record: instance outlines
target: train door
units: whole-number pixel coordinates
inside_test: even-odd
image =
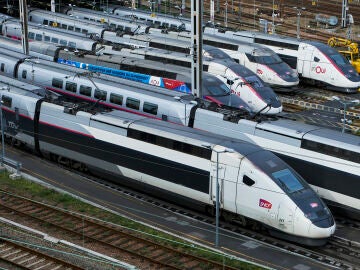
[[[304,43],[300,43],[299,46],[298,53],[298,72],[302,77],[309,78],[313,78],[313,74],[312,69],[315,67],[316,63],[313,58],[313,51],[314,47]]]
[[[279,204],[278,213],[278,220],[279,228],[280,228],[286,231],[286,232],[293,233],[294,229],[294,222],[295,210],[287,206],[286,201],[285,203],[284,201]]]
[[[219,208],[222,209],[224,204],[223,197],[223,191],[224,179],[226,168],[219,160],[219,165],[216,159],[216,154],[215,157],[215,161],[212,162],[211,167],[211,172],[212,170],[211,177],[211,183],[210,200],[214,206],[215,208],[217,198],[216,195],[216,185],[218,179],[219,187]],[[222,153],[219,154],[219,158],[221,154]]]

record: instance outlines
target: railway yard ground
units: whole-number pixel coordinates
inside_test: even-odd
[[[62,194],[52,189],[24,179],[11,180],[8,173],[4,172],[0,175],[1,181],[1,202],[0,206],[1,218],[0,268],[5,269],[15,269],[11,267],[18,265],[19,269],[34,269],[26,267],[33,263],[41,266],[44,262],[35,263],[36,259],[23,260],[27,255],[21,255],[22,260],[18,259],[21,247],[37,251],[42,254],[47,254],[60,261],[52,262],[49,258],[46,263],[58,264],[64,266],[66,261],[71,269],[160,269],[192,269],[262,269],[262,267],[243,262],[232,256],[228,256],[184,240],[157,230],[110,212],[101,207],[95,206],[73,197],[68,194]],[[95,229],[96,224],[103,224],[105,232]],[[85,224],[93,220],[94,224]],[[26,227],[17,227],[15,223]],[[8,247],[16,243],[17,247]],[[166,246],[169,250],[162,251]],[[6,252],[8,248],[13,252]],[[10,219],[14,224],[9,224]],[[147,241],[144,245],[141,241]]]

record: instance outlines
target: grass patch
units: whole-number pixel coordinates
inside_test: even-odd
[[[182,240],[145,226],[114,214],[106,212],[104,210],[85,203],[69,195],[60,193],[54,190],[22,178],[17,180],[10,179],[8,173],[0,174],[1,189],[6,191],[12,193],[64,209],[90,216],[135,230],[142,233],[146,233],[148,238],[159,243],[162,243],[177,249],[185,250],[189,253],[202,257],[223,263],[225,265],[234,267],[238,269],[251,270],[263,269],[263,268],[239,261],[235,259],[223,256],[212,251],[197,247],[190,243],[187,243]]]

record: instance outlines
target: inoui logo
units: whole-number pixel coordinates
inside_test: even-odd
[[[323,68],[319,66],[316,66],[315,71],[317,74],[324,73],[326,73],[326,68]]]
[[[260,199],[259,204],[259,206],[264,208],[271,209],[272,205],[271,203],[263,199]]]

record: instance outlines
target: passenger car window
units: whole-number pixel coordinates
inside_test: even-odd
[[[126,101],[126,107],[128,107],[134,109],[139,110],[140,104],[140,100],[139,100],[132,98],[127,98]]]
[[[80,85],[80,94],[83,95],[87,96],[91,96],[92,88],[88,86]]]

